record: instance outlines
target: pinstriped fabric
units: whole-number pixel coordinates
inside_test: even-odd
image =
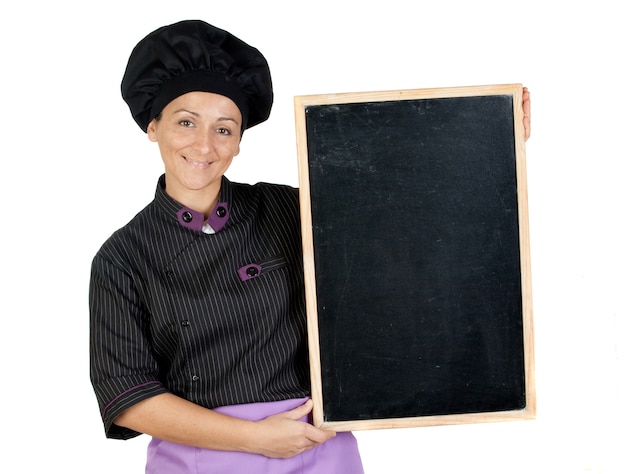
[[[275,401],[308,395],[309,380],[306,347],[301,245],[297,189],[262,183],[253,186],[233,183],[223,178],[220,200],[228,204],[230,215],[225,227],[214,235],[183,228],[175,215],[182,207],[164,193],[162,176],[153,201],[128,224],[108,239],[93,259],[90,292],[90,321],[91,379],[100,407],[107,437],[127,439],[139,434],[113,425],[112,420],[125,409],[150,396],[169,391],[208,408],[261,401]],[[242,281],[237,269],[256,263],[263,269],[253,278]]]

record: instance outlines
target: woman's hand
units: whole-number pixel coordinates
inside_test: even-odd
[[[257,434],[256,438],[262,443],[252,448],[253,451],[273,458],[288,458],[316,447],[334,437],[337,434],[333,431],[319,429],[302,420],[312,411],[313,403],[309,399],[305,404],[286,412],[271,416],[256,423]]]
[[[524,114],[523,119],[523,123],[525,131],[525,140],[529,139],[531,132],[531,112],[530,107],[531,109],[530,93],[527,87],[523,88],[522,102],[523,114]]]

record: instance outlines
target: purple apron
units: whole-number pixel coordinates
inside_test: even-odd
[[[153,438],[148,447],[147,457],[146,474],[314,474],[363,474],[363,469],[355,437],[350,432],[338,432],[335,437],[319,446],[288,459],[275,459],[256,454],[238,452],[209,450],[172,443]],[[297,407],[304,403],[307,399],[293,399],[275,402],[246,404],[216,408],[216,412],[248,420],[259,420]]]

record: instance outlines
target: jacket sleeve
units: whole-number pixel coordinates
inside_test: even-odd
[[[150,397],[168,391],[158,379],[159,370],[149,342],[149,316],[138,295],[136,285],[131,273],[120,264],[116,264],[98,253],[92,263],[89,293],[90,327],[90,378],[99,406],[107,438],[128,439],[139,435],[140,433],[115,425],[112,421],[126,409],[137,403]]]

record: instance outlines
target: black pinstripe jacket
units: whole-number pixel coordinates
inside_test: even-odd
[[[217,233],[207,234],[201,231],[203,216],[182,206],[166,195],[162,176],[153,202],[107,240],[93,259],[90,289],[90,363],[91,377],[108,437],[126,439],[139,434],[111,423],[123,410],[144,399],[168,391],[208,408],[234,404],[276,400],[306,396],[309,391],[298,194],[295,188],[269,184],[248,185],[233,183],[223,178],[220,200],[209,222]]]

